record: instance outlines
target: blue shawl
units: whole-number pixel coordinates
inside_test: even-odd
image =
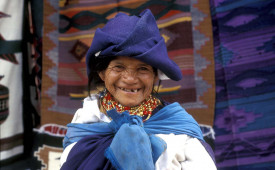
[[[203,136],[199,126],[192,116],[187,113],[184,108],[181,107],[179,103],[173,103],[164,107],[152,116],[150,119],[143,123],[139,116],[132,116],[125,112],[119,114],[114,110],[108,111],[107,113],[113,120],[109,123],[104,122],[89,124],[76,124],[72,123],[67,125],[68,127],[67,133],[63,141],[63,147],[65,148],[70,144],[74,142],[78,142],[73,148],[77,151],[77,147],[81,148],[84,146],[88,148],[87,142],[91,142],[96,137],[101,136],[100,140],[113,136],[114,136],[112,142],[102,142],[108,147],[105,151],[104,156],[109,159],[115,169],[134,169],[138,168],[145,169],[154,169],[154,164],[163,151],[166,149],[166,143],[154,134],[185,134],[203,141]],[[62,169],[70,169],[72,165],[76,166],[77,163],[68,162],[69,158],[71,162],[77,160],[73,158],[71,152],[66,161],[62,167]],[[94,158],[96,153],[87,153],[89,156]],[[83,165],[82,160],[78,160],[79,167]],[[91,151],[95,151],[94,147]]]

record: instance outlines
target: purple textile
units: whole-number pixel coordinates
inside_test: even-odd
[[[215,155],[211,147],[207,142],[203,141],[200,140],[201,143],[204,147],[216,165],[215,156]]]
[[[105,170],[114,169],[112,166],[110,161],[106,158],[104,156],[105,149],[111,144],[113,137],[112,135],[105,136],[99,135],[94,135],[85,137],[84,138],[77,142],[70,152],[66,161],[61,168],[61,170],[71,170],[76,169],[80,170],[82,169],[97,170],[95,169]]]
[[[275,169],[275,115],[274,117],[275,109],[274,105],[275,93],[275,30],[275,18],[274,11],[275,1],[244,0],[240,1],[234,0],[210,0],[211,6],[215,55],[215,75],[216,87],[215,120],[214,124],[215,136],[215,153],[218,170],[222,170]]]

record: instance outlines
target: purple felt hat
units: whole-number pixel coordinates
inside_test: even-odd
[[[168,56],[167,50],[165,42],[163,38],[160,34],[154,17],[150,10],[146,9],[138,16],[129,16],[123,13],[118,13],[114,18],[110,19],[102,29],[98,28],[95,33],[93,41],[87,53],[86,57],[87,73],[90,74],[90,62],[94,61],[93,58],[98,57],[102,57],[125,56],[132,57],[148,64],[158,69],[171,79],[177,81],[182,79],[182,74],[180,69],[177,64],[172,61]]]

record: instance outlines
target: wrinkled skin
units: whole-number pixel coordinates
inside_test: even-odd
[[[131,107],[136,106],[140,104],[151,94],[153,87],[154,83],[158,80],[158,76],[154,73],[153,68],[149,65],[143,62],[133,58],[120,56],[111,61],[107,69],[99,73],[100,78],[103,80],[107,89],[112,95],[116,101],[122,105]]]

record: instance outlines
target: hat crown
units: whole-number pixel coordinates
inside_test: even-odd
[[[138,17],[136,16],[129,16],[123,13],[118,13],[115,17],[109,20],[106,24],[101,30],[104,32],[109,34],[115,36],[122,38],[127,38],[128,35],[132,32],[134,27],[135,27],[137,20],[138,22]]]
[[[86,59],[87,69],[88,75],[90,71],[90,66],[94,61],[95,57],[102,57],[125,56],[132,57],[140,60],[162,71],[166,75],[170,78],[174,80],[179,80],[183,77],[179,68],[173,61],[169,59],[165,42],[160,33],[154,17],[150,10],[146,9],[138,16],[129,16],[123,13],[119,13],[113,18],[109,20],[103,28],[99,28],[96,30],[92,44],[88,51]]]
[[[149,39],[155,39],[159,40],[161,37],[159,33],[159,29],[155,23],[155,19],[153,15],[149,9],[147,9],[137,16],[133,15],[134,16],[129,16],[123,13],[118,13],[114,18],[110,19],[108,23],[100,30],[103,32],[113,37],[115,37],[120,40],[117,43],[118,46],[115,48],[121,48],[123,47],[124,49],[132,46],[138,43],[145,41]]]

